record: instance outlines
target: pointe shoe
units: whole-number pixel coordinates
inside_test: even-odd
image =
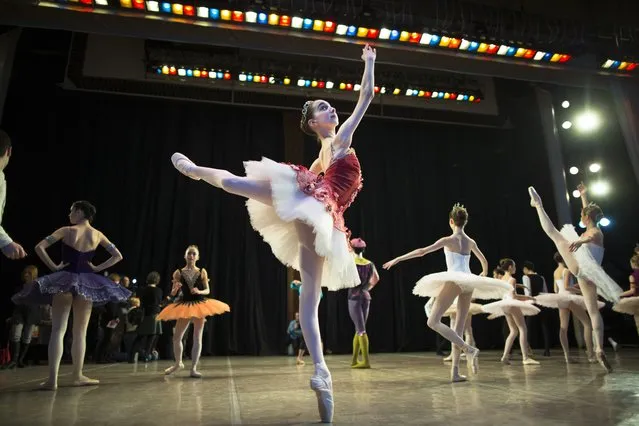
[[[202,378],[202,374],[198,371],[194,369],[193,368],[190,372],[190,377],[195,378]]]
[[[522,363],[524,364],[522,365],[540,365],[540,363],[532,358],[529,357],[529,358],[524,359]]]
[[[356,369],[369,369],[371,368],[370,363],[363,361],[362,362],[358,362],[357,364],[351,367],[351,368]]]
[[[194,180],[200,180],[200,178],[192,174],[192,170],[195,165],[191,160],[187,157],[180,153],[175,153],[171,156],[171,160],[175,168],[181,173],[190,178]]]
[[[441,360],[446,363],[448,362],[452,362],[452,354],[451,354]]]
[[[604,352],[599,352],[596,354],[597,360],[602,367],[608,372],[606,373],[611,373],[614,371],[613,370],[607,359],[607,358]]]
[[[165,370],[164,374],[166,375],[170,375],[179,370],[185,369],[184,368],[184,364],[180,362],[181,363],[172,366],[166,369]]]
[[[463,375],[459,374],[458,368],[453,368],[451,372],[451,382],[454,383],[465,382],[467,381],[467,377]]]
[[[505,365],[511,365],[510,359],[506,357],[502,357],[500,360],[501,363]]]
[[[534,188],[535,187],[529,186],[528,190],[530,197],[530,205],[533,207],[538,207],[542,205],[541,199],[540,197]]]
[[[73,381],[73,386],[92,386],[99,385],[100,381],[96,379],[92,379],[85,376],[81,376],[81,377]]]
[[[478,361],[479,349],[472,347],[468,347],[470,348],[465,351],[467,355],[466,358],[467,365],[470,366],[471,370],[473,374],[478,374]]]
[[[317,401],[321,422],[326,423],[332,423],[334,409],[334,405],[332,383],[330,376],[327,379],[317,374],[311,377],[310,384],[311,389],[316,392]]]
[[[297,358],[299,359],[296,359],[296,365],[302,366],[306,364],[305,363],[302,359]]]
[[[58,383],[51,383],[51,382],[47,380],[47,381],[40,383],[39,388],[40,390],[47,391],[56,391],[58,387],[57,384]]]

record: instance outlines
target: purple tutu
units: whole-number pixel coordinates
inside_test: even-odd
[[[88,300],[92,301],[94,305],[102,305],[111,302],[119,302],[127,300],[132,294],[129,290],[119,285],[114,283],[106,277],[93,273],[79,273],[64,271],[59,271],[48,275],[42,276],[29,285],[25,285],[21,291],[12,297],[12,301],[16,304],[52,304],[53,298],[55,294],[69,292],[74,296],[82,296]]]

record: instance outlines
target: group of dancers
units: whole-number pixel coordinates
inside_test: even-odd
[[[199,166],[181,153],[172,154],[171,160],[177,171],[194,180],[201,180],[228,193],[245,198],[251,224],[262,236],[282,263],[299,271],[304,290],[300,292],[299,316],[304,338],[314,366],[309,385],[316,395],[320,418],[324,422],[332,422],[334,410],[332,377],[323,355],[318,318],[318,309],[322,287],[334,290],[349,288],[349,311],[357,329],[353,341],[353,367],[370,368],[368,356],[369,343],[365,328],[370,296],[368,291],[380,279],[373,265],[361,255],[363,243],[349,241],[349,233],[344,221],[344,214],[362,188],[362,172],[358,158],[352,146],[353,135],[375,95],[374,82],[375,49],[366,44],[362,52],[364,69],[358,101],[350,117],[340,126],[337,111],[325,100],[308,101],[303,106],[300,126],[302,131],[317,138],[320,144],[319,156],[308,169],[302,166],[279,163],[266,158],[244,162],[246,176],[237,176],[226,170]],[[95,273],[110,267],[123,258],[120,252],[101,232],[90,225],[96,209],[85,201],[72,205],[70,216],[72,226],[59,229],[37,245],[37,253],[54,273],[37,279],[32,286],[13,300],[25,302],[53,303],[53,334],[49,347],[50,377],[43,387],[55,390],[64,334],[69,313],[73,307],[73,380],[79,385],[98,383],[82,374],[86,329],[92,304],[127,299],[130,293]],[[512,274],[514,265],[504,263],[504,278],[489,278],[488,262],[475,241],[464,232],[469,214],[463,206],[455,205],[449,215],[451,234],[422,249],[418,249],[387,262],[383,267],[388,270],[399,262],[444,249],[448,271],[428,275],[418,281],[413,291],[417,295],[431,298],[427,325],[452,343],[452,381],[466,380],[459,372],[460,353],[464,352],[472,373],[477,373],[479,349],[462,338],[473,299],[500,299],[481,308],[494,316],[505,315],[511,332],[509,339],[511,347],[518,332],[524,353],[526,311],[538,309],[527,298],[516,294]],[[603,349],[603,326],[597,303],[597,292],[610,301],[618,301],[622,291],[600,268],[604,238],[596,223],[602,211],[594,204],[583,205],[582,220],[587,226],[586,232],[579,238],[571,226],[557,231],[544,209],[540,198],[532,186],[529,191],[532,206],[536,209],[543,230],[556,245],[563,266],[576,278],[594,335],[595,358],[610,372]],[[206,271],[195,267],[196,251],[187,251],[187,266],[173,274],[173,293],[180,287],[185,290],[183,302],[166,307],[158,316],[159,320],[178,319],[174,338],[176,363],[167,370],[169,374],[181,368],[181,335],[192,319],[199,334],[205,316],[228,311],[228,306],[204,297],[209,292]],[[63,263],[54,265],[45,250],[57,240],[63,243]],[[98,245],[107,250],[112,257],[100,265],[92,265],[91,260]],[[481,261],[482,272],[479,276],[472,273],[468,264],[472,253]],[[455,322],[449,327],[440,321],[454,304]],[[562,297],[560,309],[573,309],[582,302],[572,301],[565,305]],[[194,366],[190,375],[199,375]],[[526,364],[535,361],[525,356]]]

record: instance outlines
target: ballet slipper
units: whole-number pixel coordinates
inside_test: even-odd
[[[473,374],[478,374],[479,367],[478,366],[478,361],[479,349],[475,348],[471,346],[469,346],[463,351],[466,352],[466,357],[467,365],[470,366],[471,370]]]
[[[608,361],[606,356],[604,352],[597,352],[596,356],[599,363],[607,372],[608,373],[612,373],[613,371],[612,367]]]
[[[523,365],[540,365],[540,363],[532,358],[531,359],[530,357],[523,360]]]
[[[467,377],[459,374],[458,367],[453,367],[451,371],[451,382],[454,383],[465,382],[467,381]]]
[[[322,369],[317,367],[320,365],[316,363],[316,374],[311,377],[310,384],[311,389],[316,393],[317,401],[321,422],[326,423],[332,423],[334,411],[334,405],[332,383],[330,373],[327,372],[323,375],[318,374]]]
[[[78,378],[74,380],[73,381],[73,386],[78,386],[76,387],[85,386],[92,386],[99,385],[100,381],[96,379],[92,379],[82,375]]]
[[[181,173],[190,178],[194,180],[199,180],[201,179],[193,174],[193,169],[195,165],[189,158],[179,153],[175,153],[171,156],[171,160],[175,168]]]
[[[57,383],[53,383],[48,380],[39,384],[39,390],[48,391],[56,391],[58,387]]]
[[[164,374],[166,375],[170,375],[177,371],[184,369],[184,365],[181,361],[179,364],[176,364],[166,369]]]
[[[542,202],[540,197],[534,188],[532,186],[528,188],[528,190],[530,197],[530,205],[535,208],[540,207],[542,206]]]

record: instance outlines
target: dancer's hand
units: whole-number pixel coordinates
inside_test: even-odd
[[[175,294],[178,292],[182,285],[181,282],[177,281],[173,281],[172,290],[171,294]]]
[[[399,262],[397,259],[394,259],[382,265],[383,269],[388,270],[390,269]]]
[[[61,262],[60,264],[56,265],[55,270],[55,271],[59,271],[64,269],[65,267],[69,265],[69,263],[67,263]],[[90,265],[92,266],[93,265],[89,264]],[[93,266],[92,269],[93,271]]]
[[[191,294],[193,295],[197,295],[201,294],[201,291],[195,287],[191,289]]]
[[[363,49],[363,52],[361,58],[365,61],[372,61],[374,62],[376,58],[376,52],[375,48],[373,48],[368,44],[366,44]]]
[[[21,245],[15,242],[11,242],[5,246],[1,249],[2,253],[8,258],[14,260],[21,259],[27,256],[25,251]]]
[[[570,244],[569,248],[571,252],[576,252],[583,243],[582,241],[576,240]]]
[[[579,192],[582,197],[587,192],[587,188],[583,182],[581,182],[577,187],[577,189]]]

